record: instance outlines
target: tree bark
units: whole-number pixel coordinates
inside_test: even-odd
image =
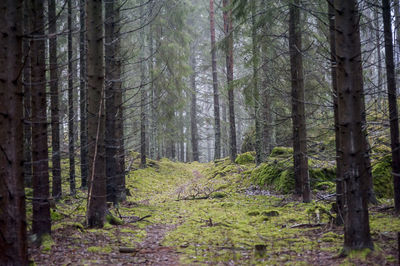
[[[389,108],[390,128],[391,144],[392,156],[392,172],[394,187],[394,197],[395,209],[397,213],[400,213],[400,153],[399,130],[399,124],[397,102],[395,71],[393,49],[393,45],[391,23],[391,9],[389,0],[382,0],[382,6],[384,27],[386,70]]]
[[[343,182],[342,163],[340,153],[340,142],[339,125],[338,102],[338,92],[336,76],[337,77],[336,69],[337,65],[336,58],[335,19],[335,11],[333,5],[333,0],[329,0],[328,5],[329,31],[330,50],[331,60],[331,69],[332,89],[333,93],[332,96],[334,107],[334,116],[335,138],[336,160],[336,198],[337,216],[335,221],[337,225],[341,225],[344,223],[343,214],[344,203],[343,194]]]
[[[106,127],[105,143],[106,153],[106,172],[107,194],[107,201],[117,203],[115,178],[117,174],[117,141],[115,131],[115,119],[117,115],[117,109],[115,103],[115,89],[114,84],[117,79],[115,65],[115,45],[114,41],[120,36],[115,36],[115,17],[115,0],[111,0],[106,2],[105,3],[105,88],[105,105]]]
[[[32,141],[33,178],[33,212],[32,231],[40,239],[42,235],[51,233],[50,205],[49,202],[49,184],[48,161],[47,130],[46,97],[46,63],[45,58],[44,5],[42,0],[31,0],[31,10],[32,24],[31,59],[32,69],[31,73],[32,89],[32,138],[36,141]]]
[[[52,144],[52,194],[53,198],[58,199],[62,196],[61,173],[60,147],[59,108],[58,76],[57,47],[57,34],[56,11],[56,5],[55,0],[48,0],[48,11],[49,33],[49,45],[50,83],[51,105],[51,122]]]
[[[24,103],[24,134],[24,176],[25,186],[32,187],[32,157],[31,148],[32,142],[31,119],[31,76],[30,49],[29,39],[25,38],[23,41],[24,63],[23,78],[24,78],[23,83],[24,95],[23,99]],[[24,35],[27,36],[31,33],[31,26],[29,18],[29,1],[23,1],[24,7],[23,17],[24,25]]]
[[[140,107],[140,131],[141,141],[140,145],[141,155],[141,160],[140,167],[145,169],[146,165],[146,99],[145,76],[145,46],[144,27],[145,23],[144,16],[143,0],[141,0],[140,3],[141,4],[140,11],[140,21],[141,25],[140,34],[140,43],[141,47],[140,52],[140,74],[141,74],[140,78],[141,82],[140,87],[141,102]]]
[[[345,199],[345,229],[344,252],[356,249],[358,250],[366,248],[373,249],[373,245],[370,233],[368,210],[369,170],[365,161],[368,154],[366,151],[367,144],[366,139],[366,133],[363,127],[364,123],[364,101],[362,67],[361,58],[361,51],[358,7],[355,0],[334,0],[336,32],[335,30],[336,48],[338,100],[339,120],[340,146],[343,176],[343,188]]]
[[[217,68],[216,49],[215,30],[214,7],[214,0],[210,0],[210,24],[211,46],[212,70],[213,84],[213,88],[214,110],[214,131],[215,135],[214,148],[214,159],[221,159],[221,136],[220,113],[219,98],[218,83]]]
[[[234,105],[233,78],[233,41],[232,18],[232,13],[231,9],[227,10],[227,9],[231,3],[231,0],[223,0],[223,6],[224,10],[223,14],[224,26],[224,30],[226,41],[226,51],[225,49],[226,57],[227,80],[228,90],[228,99],[229,113],[230,135],[230,158],[233,163],[237,157],[236,136],[235,114]]]
[[[74,105],[73,81],[73,60],[72,37],[72,4],[71,0],[68,0],[68,16],[67,20],[68,28],[68,129],[69,135],[68,133],[69,147],[69,173],[70,195],[76,195],[75,176],[75,157],[74,152],[75,154],[74,143]]]
[[[304,92],[304,76],[303,78],[302,48],[300,18],[299,0],[294,0],[290,5],[289,30],[290,61],[291,67],[292,99],[292,112],[293,134],[293,153],[294,165],[295,189],[297,194],[302,194],[303,200],[305,202],[311,202],[311,197],[308,167],[307,146],[306,123],[305,115]]]
[[[28,265],[27,241],[24,184],[24,170],[23,165],[24,161],[23,116],[23,98],[22,83],[20,72],[23,67],[23,61],[22,40],[23,30],[21,22],[23,18],[23,4],[21,0],[5,0],[0,2],[0,12],[2,15],[0,18],[0,47],[2,52],[0,54],[0,103],[0,145],[1,149],[0,156],[0,236],[0,263],[3,265]]]
[[[253,64],[253,89],[254,113],[255,133],[255,137],[256,165],[259,165],[262,161],[262,136],[260,120],[259,109],[259,101],[260,95],[258,85],[258,59],[259,55],[258,50],[257,37],[256,18],[255,20],[256,12],[256,1],[251,2],[252,28],[252,42]]]
[[[105,162],[104,131],[105,127],[104,104],[104,79],[103,46],[103,34],[102,1],[93,1],[86,1],[87,22],[86,20],[88,50],[87,51],[88,102],[88,115],[89,165],[89,174],[90,178],[88,194],[88,205],[87,222],[89,227],[102,227],[104,223],[106,208],[106,183]]]
[[[193,72],[192,73],[190,77],[191,83],[192,94],[191,97],[191,135],[192,153],[192,157],[193,161],[199,161],[198,139],[197,115],[197,94],[196,89],[197,91],[196,84],[196,57],[195,53],[196,49],[195,47],[192,47],[191,52],[190,64]]]
[[[86,74],[86,46],[85,29],[86,31],[85,22],[85,0],[80,0],[80,38],[80,45],[79,43],[80,57],[79,61],[80,67],[80,121],[81,119],[80,128],[80,156],[81,160],[80,164],[81,168],[81,188],[87,188],[88,172],[88,150],[87,115],[87,97]]]

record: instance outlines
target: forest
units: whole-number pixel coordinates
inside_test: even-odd
[[[39,265],[400,265],[400,142],[398,113],[400,74],[400,0],[35,0],[1,0],[0,5],[0,266]]]

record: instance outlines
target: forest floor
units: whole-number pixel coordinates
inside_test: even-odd
[[[81,191],[75,197],[65,196],[52,211],[52,237],[44,241],[40,247],[30,246],[30,258],[38,265],[215,265],[397,265],[397,232],[400,232],[400,218],[393,216],[393,210],[385,205],[371,206],[371,231],[375,246],[375,251],[354,253],[347,257],[339,256],[343,240],[343,228],[334,226],[329,209],[331,203],[320,199],[308,204],[300,202],[289,195],[275,195],[271,192],[257,189],[251,186],[245,176],[254,165],[238,165],[226,163],[223,167],[218,168],[212,163],[204,164],[196,163],[182,164],[163,159],[158,162],[150,161],[150,167],[143,169],[134,169],[127,178],[127,186],[131,194],[124,203],[110,208],[110,213],[123,221],[120,225],[113,225],[109,222],[101,229],[89,229],[84,226],[86,206],[85,192]],[[129,253],[120,253],[120,247],[131,249]]]

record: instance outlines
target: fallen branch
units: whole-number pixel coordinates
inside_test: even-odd
[[[130,220],[132,221],[127,221],[127,223],[135,223],[143,220],[152,216],[153,215],[146,215],[146,216],[139,218],[135,217],[136,219]]]
[[[177,199],[175,201],[190,200],[197,200],[208,199],[211,197],[209,196],[203,196],[201,197],[188,197]]]
[[[323,223],[311,224],[305,223],[307,224],[296,224],[289,227],[292,228],[310,228],[322,226],[327,225],[328,224]]]
[[[120,247],[119,250],[120,253],[137,253],[138,251],[137,249],[128,247]]]

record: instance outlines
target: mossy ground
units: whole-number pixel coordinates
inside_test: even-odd
[[[88,264],[149,263],[155,265],[163,265],[148,260],[152,256],[163,256],[159,249],[162,244],[163,252],[177,251],[173,256],[179,256],[180,263],[192,265],[211,264],[262,265],[322,265],[357,264],[361,261],[379,265],[396,263],[396,232],[400,231],[400,219],[388,211],[382,211],[380,205],[371,209],[371,231],[377,250],[361,258],[357,256],[342,258],[338,257],[343,243],[343,229],[332,224],[329,202],[322,202],[306,204],[293,200],[292,196],[269,193],[269,195],[251,195],[246,192],[251,183],[251,174],[255,166],[251,161],[242,165],[230,163],[228,159],[222,159],[214,163],[202,164],[198,163],[182,164],[163,159],[157,162],[151,161],[152,167],[132,171],[127,178],[127,187],[132,195],[117,208],[110,208],[110,213],[117,217],[121,216],[124,223],[120,225],[107,225],[102,229],[88,229],[84,227],[85,222],[86,202],[85,191],[79,191],[75,197],[65,196],[52,212],[53,226],[53,243],[50,247],[50,252],[31,247],[31,253],[37,265],[48,264],[69,264],[77,265]],[[118,250],[120,246],[138,248],[138,252],[133,254],[119,254]],[[142,217],[152,215],[139,222],[132,222],[138,217]],[[157,234],[161,242],[155,242],[150,238]],[[140,260],[144,258],[142,250],[146,250],[146,261]],[[162,233],[157,233],[158,228],[164,228]],[[158,249],[154,250],[155,243]]]

